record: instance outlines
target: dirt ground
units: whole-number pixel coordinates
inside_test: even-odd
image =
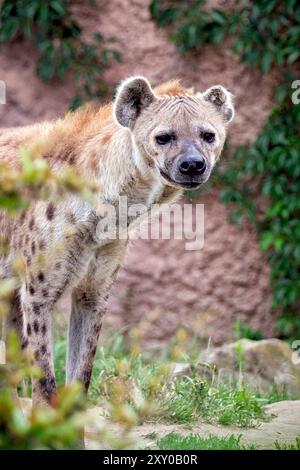
[[[241,436],[241,444],[248,445],[254,445],[258,450],[275,448],[275,440],[282,444],[295,444],[296,437],[299,436],[300,430],[299,418],[300,416],[300,401],[283,401],[266,406],[266,412],[271,417],[269,421],[260,423],[257,427],[251,428],[241,428],[234,426],[224,426],[199,422],[189,425],[180,425],[157,423],[146,423],[140,426],[134,427],[130,433],[129,437],[133,444],[139,448],[155,448],[156,441],[171,433],[177,433],[184,435],[192,433],[197,434],[206,439],[210,435],[221,437],[225,437],[232,434]],[[91,424],[86,427],[85,440],[87,449],[98,449],[103,447],[97,440],[97,426],[103,425],[103,418],[101,418],[101,408],[94,407],[88,410],[88,415],[91,420]],[[116,427],[115,431],[117,434],[118,430]]]
[[[268,421],[260,423],[257,427],[249,428],[241,428],[234,426],[225,426],[200,422],[187,425],[167,424],[157,422],[153,423],[146,423],[132,428],[128,436],[128,448],[143,448],[148,447],[152,449],[156,447],[156,441],[173,432],[183,435],[194,433],[206,438],[210,435],[221,437],[225,437],[232,434],[241,436],[241,444],[254,445],[258,449],[275,449],[275,440],[282,444],[295,444],[296,437],[300,434],[300,400],[296,401],[282,401],[266,406],[265,411],[271,417]],[[85,443],[88,450],[104,449],[103,442],[99,436],[99,430],[103,429],[106,422],[103,416],[103,411],[99,406],[95,406],[87,410],[87,417],[88,423],[85,428]],[[22,398],[21,405],[23,410],[26,414],[30,413],[31,407],[31,400]],[[110,432],[116,436],[120,435],[120,426],[110,424]]]
[[[227,223],[228,210],[218,202],[219,188],[215,188],[202,196],[201,203],[205,204],[205,242],[203,250],[191,252],[184,250],[184,241],[151,241],[141,240],[134,243],[124,266],[120,273],[110,304],[110,315],[106,320],[120,326],[132,322],[156,308],[159,312],[149,335],[152,339],[163,339],[173,333],[181,322],[193,328],[195,318],[200,333],[204,338],[212,337],[213,343],[232,338],[235,315],[240,314],[243,321],[249,323],[258,328],[267,336],[272,335],[272,319],[269,314],[268,267],[259,250],[256,236],[251,226],[245,225],[240,229]],[[276,75],[272,74],[263,77],[257,72],[251,72],[234,57],[226,44],[218,48],[207,46],[198,54],[180,57],[168,39],[165,30],[159,29],[151,19],[148,10],[149,0],[113,0],[109,2],[97,0],[92,8],[79,1],[74,2],[74,11],[83,27],[86,36],[97,31],[116,40],[114,46],[122,52],[123,62],[115,65],[106,72],[106,79],[113,85],[129,75],[143,74],[154,84],[176,77],[200,90],[219,83],[227,87],[235,95],[236,119],[230,130],[230,140],[237,144],[253,139],[259,130],[271,105],[272,88],[276,81]],[[42,119],[52,119],[62,114],[67,108],[74,91],[71,76],[63,83],[55,82],[45,86],[35,74],[36,53],[28,44],[22,42],[3,47],[0,51],[0,79],[7,83],[7,106],[0,106],[0,126],[5,127],[29,124]]]

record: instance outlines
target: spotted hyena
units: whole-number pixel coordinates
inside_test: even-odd
[[[97,209],[98,204],[117,206],[120,196],[127,196],[128,204],[142,203],[146,213],[154,206],[172,202],[186,189],[199,187],[207,181],[224,145],[227,125],[232,119],[234,112],[230,93],[220,86],[215,86],[202,93],[183,88],[178,81],[172,81],[153,89],[144,77],[133,77],[124,81],[119,88],[114,102],[97,110],[86,108],[67,115],[64,119],[22,128],[2,130],[0,134],[0,160],[13,167],[18,165],[19,147],[34,148],[47,160],[53,171],[59,173],[65,165],[73,166],[88,181],[97,183],[100,188],[95,205],[75,195],[69,195],[59,202],[45,201],[34,201],[28,209],[11,220],[2,212],[0,216],[0,232],[10,242],[8,251],[1,261],[1,277],[11,277],[14,259],[21,256],[25,264],[25,274],[15,291],[10,312],[6,319],[6,329],[16,328],[23,346],[31,349],[37,365],[43,370],[43,377],[33,381],[33,401],[50,401],[56,390],[52,345],[52,314],[54,306],[68,288],[71,293],[72,306],[69,324],[66,375],[67,383],[78,379],[88,389],[103,316],[109,292],[126,252],[127,240],[119,237],[112,239],[99,237],[99,225],[102,216]],[[129,221],[130,229],[134,228],[140,219],[134,217]]]

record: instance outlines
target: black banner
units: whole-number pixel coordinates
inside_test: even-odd
[[[81,466],[82,470],[87,470],[89,465],[93,465],[93,470],[97,468],[116,467],[121,467],[125,469],[136,469],[147,466],[150,470],[153,466],[158,467],[167,466],[176,467],[180,465],[193,467],[213,465],[217,465],[221,468],[225,465],[230,465],[241,470],[241,465],[247,464],[248,466],[259,464],[270,465],[274,459],[275,464],[284,464],[282,465],[294,464],[299,465],[299,452],[295,451],[181,451],[158,451],[148,450],[134,451],[131,450],[127,451],[2,451],[0,455],[0,468],[3,469],[5,464],[10,468],[15,468],[13,466],[30,464],[34,468],[41,470],[49,465],[57,464]]]

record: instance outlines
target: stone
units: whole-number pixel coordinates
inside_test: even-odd
[[[293,351],[286,343],[277,339],[268,339],[257,341],[246,339],[241,339],[239,341],[203,351],[200,357],[201,361],[216,367],[218,380],[223,381],[228,381],[242,378],[244,382],[249,384],[262,391],[268,391],[274,384],[279,391],[285,391],[294,398],[300,397],[300,365],[294,360]]]
[[[186,376],[190,376],[192,372],[192,368],[190,364],[186,363],[174,363],[176,364],[172,365],[172,372],[171,374],[173,378],[183,377]]]

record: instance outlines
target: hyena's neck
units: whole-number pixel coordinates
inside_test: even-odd
[[[135,145],[131,132],[127,129],[117,126],[106,145],[105,148],[98,146],[98,175],[101,191],[105,200],[113,202],[121,195],[127,194],[129,195],[133,188],[137,191],[144,179],[149,181],[150,186],[151,175],[146,167]]]

